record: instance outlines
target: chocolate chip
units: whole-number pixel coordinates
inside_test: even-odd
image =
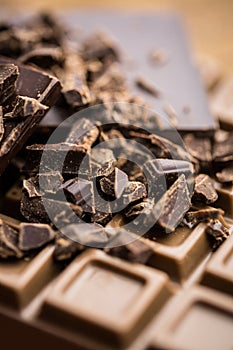
[[[208,175],[204,174],[200,174],[195,177],[195,181],[194,192],[192,199],[193,202],[203,202],[207,204],[212,203],[213,203],[217,200],[218,196],[217,192],[215,191],[213,181]]]
[[[161,95],[161,93],[157,87],[156,87],[154,83],[151,82],[146,78],[142,76],[138,77],[137,77],[135,82],[137,86],[153,96],[157,98]]]
[[[52,241],[55,237],[55,233],[51,228],[50,226],[45,224],[27,223],[21,223],[19,227],[19,248],[23,251],[27,251],[40,248],[41,247]]]

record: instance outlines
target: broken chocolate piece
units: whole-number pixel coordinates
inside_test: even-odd
[[[233,142],[233,132],[230,132],[224,140],[220,142],[215,142],[214,146],[213,147],[213,160],[216,162],[225,162],[232,161],[233,159],[233,146],[232,148]]]
[[[106,194],[115,197],[116,199],[120,198],[125,188],[128,183],[128,177],[126,173],[119,169],[115,167],[114,171],[107,177],[102,178],[100,181],[100,186],[102,191]]]
[[[29,198],[37,197],[41,197],[43,193],[40,189],[38,183],[38,179],[31,177],[33,178],[25,179],[23,181],[23,189],[26,191]]]
[[[68,143],[85,146],[88,149],[90,149],[94,142],[95,142],[99,135],[99,131],[98,129],[92,122],[85,118],[83,118],[74,123],[74,124],[66,140],[67,144]]]
[[[108,241],[110,239],[109,238],[104,228],[100,225],[96,223],[89,224],[87,223],[80,223],[78,224],[72,224],[67,226],[62,229],[62,233],[70,239],[83,245],[98,248],[104,247]]]
[[[9,63],[10,64],[0,64],[0,104],[2,104],[14,94],[16,89],[16,82],[18,78],[19,74],[19,71],[17,66]]]
[[[109,241],[109,245],[113,246],[113,248],[106,248],[105,251],[110,255],[132,262],[137,263],[146,264],[153,252],[152,248],[143,241],[140,240],[138,236],[125,230],[121,228],[119,229],[115,229],[116,233],[115,233],[113,238]],[[111,230],[111,234],[113,234],[112,229]]]
[[[174,183],[181,174],[184,174],[187,181],[190,177],[190,193],[192,189],[191,177],[194,172],[194,169],[192,163],[185,161],[181,160],[167,159],[154,159],[147,161],[144,165],[143,170],[146,177],[149,188],[150,191],[158,198]]]
[[[74,178],[76,179],[71,179],[67,181],[62,185],[61,185],[60,189],[64,189],[64,190],[69,201],[81,207],[84,212],[95,213],[94,200],[93,185],[92,181],[87,180],[80,178]]]
[[[52,241],[55,237],[55,233],[51,228],[50,226],[45,224],[27,223],[21,223],[19,227],[19,248],[23,251],[27,251],[40,248],[41,247]]]
[[[198,138],[192,134],[188,134],[184,136],[184,142],[186,147],[188,151],[193,157],[199,161],[204,168],[208,168],[209,167],[212,160],[212,147],[210,138],[202,137]]]
[[[207,204],[212,203],[213,203],[217,200],[218,196],[218,195],[214,188],[214,183],[213,181],[208,175],[204,174],[198,174],[195,178],[194,195],[193,193],[192,201],[203,202]]]
[[[140,216],[135,218],[133,224],[135,228],[140,230],[140,227],[143,226],[143,230],[147,228],[147,232],[153,226],[157,225],[163,229],[167,233],[173,232],[182,220],[185,214],[189,209],[191,205],[190,195],[186,179],[183,173],[165,193],[157,203],[151,205],[152,209],[148,212],[148,207],[145,208],[144,219]]]
[[[3,117],[16,118],[21,117],[19,118],[38,117],[36,116],[42,117],[44,116],[49,107],[46,106],[42,104],[37,100],[36,99],[24,96],[20,96],[18,95],[13,103],[14,103],[14,105],[13,109],[10,113],[6,113]]]
[[[3,110],[1,105],[0,108],[0,143],[4,135],[4,130],[3,115]]]
[[[66,57],[64,67],[64,71],[58,75],[62,83],[62,92],[67,104],[71,106],[72,108],[76,108],[84,106],[91,102],[91,96],[89,88],[86,81],[86,73],[83,61],[76,52],[73,52],[69,50],[65,53]]]
[[[127,218],[132,219],[139,215],[143,215],[145,217],[150,213],[154,206],[154,200],[153,200],[149,198],[146,198],[141,201],[141,202],[126,208],[124,212],[124,214]]]
[[[106,176],[110,175],[113,171],[116,163],[116,159],[114,155],[112,150],[109,149],[96,147],[91,150],[91,162],[92,176],[95,177],[99,177]]]
[[[68,225],[72,223],[80,221],[83,213],[81,207],[75,205],[67,202],[48,198],[37,197],[29,198],[28,193],[23,193],[21,198],[20,209],[22,214],[29,222],[38,223],[51,223],[51,217],[54,224],[59,228],[63,226]]]
[[[217,219],[221,216],[224,215],[224,211],[223,210],[219,208],[205,207],[206,208],[196,210],[194,211],[189,211],[185,214],[184,223],[190,228],[192,228],[199,224],[201,222],[205,221],[209,221],[213,219]]]
[[[62,173],[76,176],[77,174],[82,175],[90,175],[90,170],[89,157],[87,153],[87,150],[84,146],[65,143],[58,144],[47,144],[45,145],[35,144],[27,147],[28,153],[28,157],[25,170],[24,171],[28,173],[32,173],[45,172],[57,171]],[[43,162],[41,162],[41,157],[43,153]]]
[[[97,59],[104,63],[109,63],[115,61],[119,59],[119,51],[117,47],[111,38],[108,37],[106,33],[99,32],[91,36],[84,41],[81,51],[81,54],[84,60],[87,61],[94,59]]]
[[[216,173],[217,180],[222,183],[226,183],[231,182],[233,183],[233,165],[230,166],[225,168],[220,171],[221,172]]]
[[[17,258],[21,258],[23,257],[23,253],[19,250],[18,245],[18,232],[14,229],[6,224],[0,219],[0,258],[4,258],[5,259],[10,257],[12,258],[16,257]]]
[[[66,236],[62,235],[58,237],[57,238],[55,242],[55,249],[53,255],[54,259],[57,261],[61,261],[70,260],[74,258],[77,255],[81,253],[85,250],[85,247],[81,244],[77,242],[74,241]]]
[[[51,107],[56,101],[60,94],[60,85],[57,79],[42,72],[22,65],[18,65],[19,73],[20,73],[16,83],[16,95],[26,96],[37,99],[39,103]],[[1,161],[0,162],[0,175],[5,170],[10,161],[23,146],[27,139],[32,135],[42,118],[41,114],[33,117],[17,120],[9,118],[5,124],[5,132],[1,143],[0,152]],[[6,64],[11,63],[15,63],[11,59],[0,57],[0,63]]]
[[[131,203],[144,198],[147,196],[147,192],[146,187],[143,183],[135,181],[129,181],[125,187],[121,197],[123,204],[123,205],[127,205]]]
[[[218,219],[214,219],[207,225],[206,232],[212,242],[213,246],[213,251],[214,251],[226,240],[229,235],[230,234],[228,230]]]

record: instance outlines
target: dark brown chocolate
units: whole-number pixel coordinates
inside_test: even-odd
[[[16,82],[19,76],[19,71],[17,66],[13,64],[8,63],[10,64],[5,63],[7,64],[0,64],[0,104],[2,104],[6,102],[15,92],[16,88]]]
[[[55,242],[55,248],[53,256],[56,261],[61,261],[70,260],[76,256],[81,253],[86,249],[83,245],[79,243],[74,241],[66,236],[62,235],[58,237],[57,238]]]
[[[219,172],[216,173],[217,180],[222,183],[233,183],[233,165],[231,165],[229,166],[224,168]]]
[[[208,175],[204,174],[200,174],[195,177],[194,195],[193,193],[192,201],[203,202],[207,204],[214,203],[218,199],[218,195],[214,187],[214,182]]]
[[[40,248],[42,247],[53,240],[54,240],[55,236],[55,232],[52,230],[50,226],[45,224],[27,223],[21,223],[19,227],[19,248],[23,251],[27,251]]]
[[[229,236],[229,230],[217,219],[213,219],[207,226],[206,231],[209,237],[211,242],[212,242],[214,252]]]
[[[5,259],[14,257],[18,258],[22,258],[23,254],[18,247],[18,243],[19,235],[17,231],[6,224],[0,219],[0,258],[1,258]]]
[[[34,69],[19,65],[18,67],[19,71],[19,75],[16,86],[16,95],[25,96],[36,99],[40,103],[49,107],[53,105],[60,95],[60,85],[57,79],[39,71]],[[14,156],[23,146],[25,142],[33,133],[43,116],[41,115],[36,115],[36,116],[19,121],[9,121],[4,125],[5,131],[0,147],[0,156],[1,160],[0,165],[0,175]],[[0,64],[12,63],[12,60],[2,57],[0,59]]]
[[[25,96],[20,96],[18,95],[14,101],[13,104],[14,106],[11,112],[4,114],[5,119],[6,118],[22,118],[35,117],[40,116],[38,117],[43,117],[48,109],[48,107],[42,104],[36,100],[36,99]]]
[[[98,137],[99,135],[99,131],[97,127],[90,121],[87,119],[83,118],[79,120],[78,120],[73,125],[68,137],[67,136],[66,142],[68,143],[85,146],[87,149],[91,148],[91,147]]]

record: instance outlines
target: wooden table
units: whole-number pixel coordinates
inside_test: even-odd
[[[60,10],[69,9],[73,7],[94,7],[99,8],[104,7],[113,8],[142,9],[146,10],[151,9],[155,10],[162,9],[174,9],[184,15],[190,32],[194,47],[196,51],[206,53],[218,59],[222,64],[225,73],[233,73],[233,0],[145,0],[113,0],[111,1],[105,0],[38,0],[34,1],[28,0],[0,0],[2,6],[9,7],[15,9],[20,7],[26,8],[52,9]]]

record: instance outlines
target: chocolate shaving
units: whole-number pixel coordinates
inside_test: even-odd
[[[20,55],[19,61],[24,64],[33,64],[41,68],[46,69],[51,69],[54,65],[62,66],[62,65],[64,61],[64,57],[62,49],[58,47],[39,47],[32,50],[21,56]]]
[[[83,118],[74,123],[74,124],[66,140],[67,144],[68,143],[79,145],[84,145],[89,150],[99,136],[99,131],[97,127],[90,121],[87,119]]]
[[[149,80],[144,77],[137,77],[135,82],[137,86],[148,93],[157,98],[161,95],[161,93],[157,87],[156,87],[154,83],[150,82]]]

